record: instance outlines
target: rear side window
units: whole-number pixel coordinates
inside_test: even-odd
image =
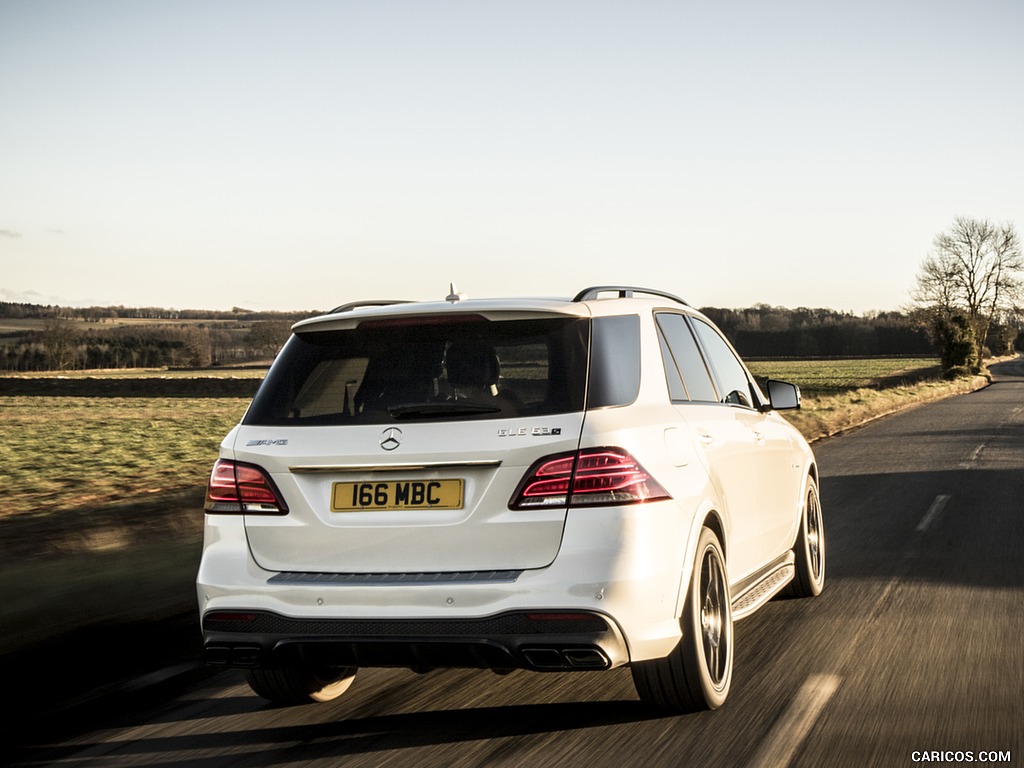
[[[634,315],[593,318],[589,387],[587,398],[587,408],[627,405],[633,402],[639,393],[640,379],[640,326],[639,317]]]
[[[488,320],[480,316],[452,315],[443,317],[366,320],[354,329],[318,331],[314,328],[293,336],[278,357],[243,421],[251,425],[308,424],[382,424],[406,421],[444,421],[546,415],[583,410],[589,323],[585,319],[560,317],[522,320]]]

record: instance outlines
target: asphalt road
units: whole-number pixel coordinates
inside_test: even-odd
[[[420,676],[400,670],[363,670],[348,694],[330,704],[275,710],[250,693],[237,673],[224,672],[203,680],[169,701],[157,701],[114,715],[94,729],[52,744],[37,743],[18,754],[18,765],[105,766],[424,766],[836,766],[888,766],[988,764],[1024,766],[1024,362],[997,365],[994,385],[982,391],[911,410],[817,444],[828,539],[828,587],[819,599],[774,602],[737,626],[734,691],[718,712],[679,717],[656,715],[638,703],[628,671],[544,675],[519,672],[503,677],[480,671],[440,671]]]

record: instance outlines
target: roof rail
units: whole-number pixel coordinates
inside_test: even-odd
[[[617,293],[619,298],[631,298],[636,294],[641,294],[663,298],[686,306],[690,306],[686,301],[672,294],[657,290],[631,286],[604,285],[586,288],[574,297],[573,302],[580,302],[595,299],[602,293],[613,292]]]
[[[412,303],[408,300],[363,300],[349,303],[336,307],[326,314],[335,314],[345,312],[364,307],[381,306],[386,306],[405,303]]]

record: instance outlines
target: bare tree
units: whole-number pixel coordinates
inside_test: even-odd
[[[1019,236],[1011,223],[995,224],[988,220],[958,217],[950,229],[937,235],[933,241],[933,251],[922,263],[913,297],[914,301],[929,310],[936,319],[948,319],[958,314],[964,314],[974,330],[979,354],[993,322],[1016,311],[1022,295],[1024,266]]]
[[[41,336],[41,340],[45,351],[49,369],[62,371],[71,368],[76,360],[77,352],[78,333],[72,322],[59,317],[53,317],[45,321]]]
[[[185,345],[188,355],[188,366],[196,368],[208,367],[211,363],[212,357],[212,348],[210,330],[204,325],[200,324],[199,326],[189,326],[185,331]]]
[[[246,337],[247,346],[255,353],[273,357],[288,339],[291,332],[291,322],[286,320],[269,320],[253,322]]]

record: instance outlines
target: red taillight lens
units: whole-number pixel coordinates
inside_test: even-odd
[[[208,486],[204,507],[206,512],[224,514],[287,514],[288,510],[279,492],[267,474],[258,466],[220,459],[214,465]]]
[[[582,450],[574,453],[547,457],[536,463],[527,474],[517,490],[509,507],[519,509],[558,506],[578,507],[583,506],[635,504],[670,498],[666,490],[644,470],[628,452],[618,448],[597,448]]]

